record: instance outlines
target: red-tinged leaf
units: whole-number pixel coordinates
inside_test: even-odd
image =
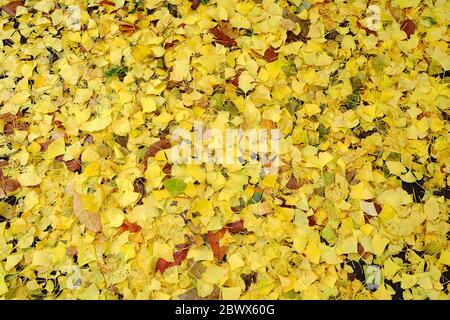
[[[380,214],[382,210],[382,206],[379,204],[375,202],[374,201],[374,206],[377,213]]]
[[[0,160],[0,168],[3,167],[7,166],[8,165],[8,161],[6,160]]]
[[[240,86],[239,85],[239,79],[241,72],[242,71],[237,71],[235,77],[231,80],[231,84],[232,84],[236,87]]]
[[[316,225],[316,219],[314,215],[310,216],[308,216],[308,224],[311,228],[312,227]]]
[[[175,41],[165,43],[164,47],[166,50],[173,47],[179,43],[179,41],[177,40],[173,40]]]
[[[300,185],[297,179],[292,175],[286,185],[287,188],[291,190],[296,190],[300,188]]]
[[[216,39],[216,42],[226,47],[228,47],[237,46],[237,45],[236,41],[227,35],[223,32],[217,27],[217,26],[209,30],[211,34],[213,34]]]
[[[123,222],[123,224],[119,227],[118,232],[118,234],[120,234],[126,231],[130,231],[132,233],[140,232],[141,228],[139,225],[129,222],[126,218]]]
[[[221,247],[219,243],[225,232],[225,229],[222,229],[216,232],[210,231],[209,231],[207,235],[207,238],[210,245],[212,251],[213,251],[214,255],[218,261],[221,261],[224,257],[227,251],[228,247],[225,246]]]
[[[164,173],[168,175],[169,174],[171,174],[172,169],[172,165],[168,163],[166,163],[162,170],[163,172]]]
[[[174,265],[179,265],[186,259],[188,252],[188,247],[186,244],[186,247],[185,247],[180,250],[176,251],[173,255],[174,261]]]
[[[140,29],[136,26],[128,23],[125,23],[121,22],[119,28],[119,29],[121,33],[129,35]]]
[[[12,179],[4,179],[2,185],[3,183],[3,188],[6,193],[13,192],[19,188],[20,187],[20,183],[16,180]]]
[[[189,247],[189,245],[187,244],[180,244],[175,246],[177,247],[175,248],[180,249],[174,253],[173,256],[174,262],[169,262],[162,258],[158,258],[156,265],[156,270],[161,272],[162,273],[168,268],[174,266],[181,265],[182,262],[186,259]]]
[[[157,154],[160,150],[167,149],[171,148],[171,144],[170,141],[164,138],[163,138],[151,145],[144,155],[144,157],[143,161],[146,166],[148,158],[153,157]]]
[[[74,172],[78,171],[78,173],[81,169],[81,165],[80,160],[73,159],[73,160],[64,161],[64,162],[66,166],[69,171]]]
[[[114,8],[115,4],[116,3],[107,0],[102,0],[101,2],[100,0],[99,6],[113,6]]]
[[[174,265],[173,264],[172,262],[169,262],[162,258],[159,258],[157,261],[156,266],[156,270],[161,272],[162,273],[168,268]]]
[[[40,143],[41,148],[40,149],[41,152],[45,152],[48,149],[49,145],[54,141],[50,140],[42,143]]]
[[[266,62],[272,62],[277,60],[278,56],[277,52],[275,50],[272,46],[269,46],[269,48],[265,50],[264,54],[264,58]]]
[[[58,120],[54,120],[53,122],[56,127],[58,128],[62,128],[63,126],[62,122]]]
[[[244,222],[241,218],[241,220],[236,221],[232,223],[227,224],[226,227],[227,227],[229,232],[232,234],[238,233],[246,231],[245,227],[244,226]]]
[[[5,5],[0,8],[9,15],[14,17],[16,15],[17,7],[20,6],[24,6],[24,2],[22,1],[12,1]]]
[[[200,0],[189,0],[191,3],[191,8],[192,10],[196,10],[198,7],[200,3]]]
[[[12,123],[6,123],[4,127],[3,132],[6,135],[10,135],[14,133],[14,127]]]
[[[405,32],[406,33],[408,38],[410,38],[410,35],[415,33],[416,26],[414,21],[409,19],[407,19],[403,21],[401,26],[401,30]]]

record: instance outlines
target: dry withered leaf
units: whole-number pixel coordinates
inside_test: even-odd
[[[230,37],[222,31],[220,30],[218,26],[215,27],[210,29],[210,33],[214,35],[215,39],[216,42],[226,47],[230,47],[237,46],[237,45],[236,41],[232,38]]]
[[[226,230],[225,228],[215,232],[211,231],[208,232],[207,236],[208,242],[210,245],[212,251],[213,251],[214,255],[218,261],[221,261],[225,256],[228,249],[228,247],[226,246],[220,246],[220,240],[224,235]]]
[[[268,46],[270,47],[266,49],[264,53],[264,58],[266,62],[272,62],[277,60],[278,56],[278,54],[272,46]]]
[[[17,7],[20,6],[24,6],[24,2],[19,0],[20,1],[14,1],[10,2],[0,8],[9,15],[13,17],[16,15]]]
[[[227,230],[232,234],[238,233],[246,231],[245,227],[244,226],[244,222],[242,219],[231,223],[228,223],[226,226]]]
[[[196,10],[198,7],[200,3],[200,0],[189,0],[191,3],[191,8],[192,10]]]
[[[131,233],[135,233],[140,231],[143,228],[137,224],[129,222],[126,218],[123,222],[123,223],[119,228],[117,234],[120,234],[126,231],[130,231]]]
[[[146,153],[145,153],[143,161],[145,166],[146,166],[148,158],[153,157],[161,150],[170,149],[172,146],[170,141],[164,138],[162,138],[150,146]]]
[[[300,186],[299,181],[294,177],[296,176],[292,175],[291,176],[287,183],[286,184],[286,188],[290,189],[291,190],[296,190],[300,188]]]
[[[176,246],[178,250],[173,254],[173,256],[174,262],[169,262],[162,258],[159,258],[156,264],[156,270],[161,272],[162,273],[168,268],[174,266],[179,265],[186,259],[188,252],[189,248],[189,244],[180,244]]]
[[[406,19],[402,22],[401,26],[401,30],[402,30],[406,33],[408,38],[410,38],[410,35],[415,33],[416,25],[414,21],[410,19]]]

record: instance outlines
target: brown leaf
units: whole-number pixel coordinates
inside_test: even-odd
[[[14,192],[16,190],[20,187],[20,183],[16,180],[12,179],[5,179],[2,184],[3,186],[3,188],[6,193]]]
[[[9,15],[14,17],[16,15],[17,7],[20,6],[24,6],[24,2],[22,1],[12,1],[5,5],[0,8]]]
[[[237,71],[235,76],[234,77],[231,81],[231,85],[232,84],[236,87],[240,86],[239,85],[239,79],[241,72],[242,71]]]
[[[81,170],[81,165],[80,160],[73,159],[73,160],[64,161],[65,164],[68,170],[72,172],[80,172]]]
[[[102,0],[101,2],[100,0],[99,6],[113,6],[114,8],[115,4],[116,3],[107,0]]]
[[[407,19],[403,21],[401,25],[401,30],[405,32],[406,33],[408,38],[410,38],[410,35],[415,33],[416,26],[414,21],[409,19]]]
[[[144,156],[143,162],[144,162],[146,168],[146,166],[148,158],[153,157],[157,154],[160,150],[167,149],[171,148],[171,144],[170,141],[164,138],[161,139],[150,146],[148,150],[146,152]]]
[[[198,7],[200,3],[200,0],[189,0],[191,3],[191,8],[192,10],[196,10]]]
[[[127,135],[125,136],[117,136],[115,139],[115,140],[120,146],[125,147],[127,146],[128,141],[128,137]]]
[[[229,223],[226,226],[226,227],[231,234],[239,233],[247,230],[245,229],[244,225],[244,221],[242,219],[235,222]]]
[[[308,224],[311,228],[312,227],[316,225],[316,219],[314,215],[310,216],[308,216]]]
[[[258,272],[252,271],[248,274],[244,274],[244,273],[240,275],[241,277],[244,281],[245,285],[245,291],[247,291],[251,285],[252,284],[256,283],[257,279]]]
[[[144,178],[138,178],[136,179],[135,179],[133,184],[134,188],[134,192],[136,192],[140,194],[142,198],[146,196],[146,192]]]
[[[164,173],[168,175],[171,174],[172,169],[172,165],[170,163],[166,163],[162,170],[163,172]]]
[[[277,60],[278,56],[277,52],[275,50],[272,46],[269,46],[269,48],[265,50],[264,54],[264,58],[266,62],[272,62]]]
[[[222,260],[226,254],[228,248],[227,246],[223,246],[221,247],[219,243],[221,238],[224,236],[226,228],[224,228],[216,232],[210,231],[208,231],[207,238],[210,245],[212,251],[213,251],[214,255],[218,261]]]
[[[6,123],[4,127],[3,132],[6,135],[10,135],[14,133],[14,127],[12,123]]]
[[[236,41],[224,33],[224,32],[220,30],[218,26],[214,27],[209,30],[211,34],[213,34],[216,39],[216,42],[226,47],[228,47],[237,46],[237,45]]]
[[[300,185],[298,181],[294,176],[295,175],[291,175],[291,176],[289,180],[286,185],[287,188],[291,190],[296,190],[300,188]]]

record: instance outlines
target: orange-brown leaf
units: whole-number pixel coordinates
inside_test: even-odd
[[[224,32],[220,30],[218,26],[214,27],[209,30],[211,34],[213,34],[216,40],[216,42],[226,47],[238,46],[235,40],[229,36],[224,33]]]
[[[167,149],[171,148],[171,144],[170,141],[164,138],[163,138],[151,145],[144,155],[144,157],[143,161],[146,166],[148,158],[153,157],[157,154],[160,150]]]
[[[6,193],[13,192],[19,188],[20,187],[20,183],[16,180],[12,179],[4,179],[2,185],[3,183],[3,188]]]
[[[24,2],[22,1],[12,1],[5,5],[0,8],[9,15],[11,16],[15,16],[16,15],[17,7],[20,6],[24,6]]]
[[[162,273],[168,268],[174,266],[181,265],[182,262],[186,259],[189,247],[189,245],[187,244],[180,244],[175,247],[179,250],[174,253],[173,256],[174,262],[169,262],[162,258],[158,258],[156,265],[156,270],[161,272]]]
[[[140,231],[141,229],[142,228],[138,225],[134,223],[129,222],[126,218],[123,222],[123,224],[119,227],[117,235],[118,234],[120,234],[126,231],[130,231],[131,233],[135,233]]]
[[[231,223],[229,223],[226,226],[226,227],[231,234],[233,234],[241,232],[246,231],[246,230],[244,226],[244,222],[242,219]]]
[[[277,60],[278,56],[277,52],[275,50],[272,46],[269,46],[269,48],[265,50],[264,54],[264,58],[266,62],[272,62]]]
[[[226,246],[220,246],[220,240],[223,236],[225,232],[225,229],[222,229],[216,232],[210,231],[209,231],[207,235],[207,238],[210,245],[212,251],[217,260],[222,260],[226,254],[228,247]]]
[[[113,6],[114,8],[115,4],[116,3],[107,0],[102,0],[101,2],[100,0],[99,6]]]
[[[403,21],[401,26],[401,30],[405,32],[406,33],[408,38],[410,38],[410,35],[415,33],[416,26],[414,21],[410,19],[407,19]]]

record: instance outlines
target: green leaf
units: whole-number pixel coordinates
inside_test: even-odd
[[[327,171],[323,173],[323,179],[326,185],[328,186],[333,182],[334,178],[334,174],[330,172]]]
[[[210,100],[210,103],[212,107],[218,110],[222,110],[223,109],[224,101],[224,94],[220,93],[217,93],[213,95]]]
[[[252,197],[253,198],[249,199],[248,203],[249,205],[251,204],[255,204],[261,201],[262,199],[262,193],[260,192],[255,192]]]
[[[164,183],[165,188],[167,189],[172,196],[176,196],[180,194],[184,191],[186,187],[186,183],[185,182],[181,180],[176,178],[172,178],[172,179],[165,180]]]
[[[289,100],[289,102],[287,106],[288,110],[291,115],[294,115],[295,113],[298,109],[300,107],[303,105],[303,101],[300,100],[293,97],[290,97]]]
[[[321,231],[321,235],[327,242],[331,244],[332,243],[337,239],[336,233],[335,232],[330,225],[331,224],[327,224],[327,226]]]
[[[105,72],[105,76],[108,78],[113,78],[111,77],[117,76],[121,79],[123,79],[126,75],[127,69],[123,67],[119,66],[115,66]]]

